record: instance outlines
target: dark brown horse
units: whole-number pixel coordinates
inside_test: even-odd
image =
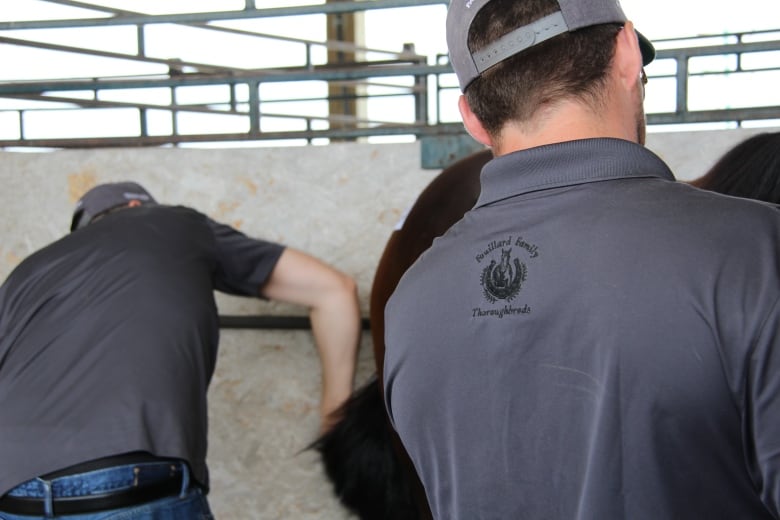
[[[479,175],[482,167],[492,156],[488,149],[466,157],[442,171],[421,193],[401,226],[391,234],[376,270],[370,297],[370,322],[377,372],[366,385],[356,391],[339,411],[339,419],[335,426],[312,445],[321,454],[325,470],[342,504],[363,520],[421,520],[431,518],[424,491],[410,460],[387,418],[382,393],[382,382],[384,351],[384,307],[403,274],[428,247],[475,205],[480,190]]]

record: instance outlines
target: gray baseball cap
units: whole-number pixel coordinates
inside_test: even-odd
[[[518,53],[557,35],[595,25],[610,23],[624,23],[627,19],[618,0],[558,0],[560,10],[525,26],[517,28],[486,47],[472,54],[468,48],[468,34],[470,26],[477,14],[490,0],[451,0],[446,23],[446,31],[450,62],[456,74],[462,91],[485,70]],[[655,49],[649,40],[637,32],[644,65],[649,64],[655,57]]]
[[[72,218],[71,231],[85,227],[98,215],[113,208],[126,205],[135,199],[143,204],[156,204],[154,198],[140,185],[134,182],[117,182],[97,185],[84,194],[77,203]]]

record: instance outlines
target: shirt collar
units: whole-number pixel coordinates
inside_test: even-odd
[[[481,173],[481,192],[476,205],[478,207],[521,194],[546,189],[616,179],[651,177],[674,181],[674,176],[666,164],[655,154],[643,146],[624,140],[612,138],[595,138],[552,144],[515,152],[493,159],[485,165]]]

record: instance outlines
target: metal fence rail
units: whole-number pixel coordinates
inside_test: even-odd
[[[777,85],[780,80],[780,31],[763,31],[744,33],[694,37],[654,42],[659,47],[656,59],[647,72],[654,83],[670,79],[674,89],[674,110],[648,113],[648,123],[654,125],[671,124],[730,122],[739,125],[746,121],[780,119],[780,89],[774,89],[773,103],[762,106],[749,106],[696,110],[690,108],[692,96],[701,95],[691,91],[691,82],[698,79],[707,80],[719,79],[717,87],[713,81],[709,90],[715,90],[714,94],[721,95],[729,88],[728,82],[742,89],[740,78],[750,78],[753,88],[764,82],[770,85]],[[692,66],[697,61],[711,60],[697,67]],[[751,66],[746,63],[752,58],[757,63]]]
[[[253,0],[246,0],[246,10],[236,11],[158,15],[149,15],[70,0],[47,0],[53,3],[102,11],[106,17],[82,19],[0,22],[0,61],[3,46],[26,47],[133,62],[159,67],[156,74],[68,79],[22,80],[0,82],[0,148],[19,147],[51,148],[179,145],[183,143],[209,143],[299,140],[310,142],[382,136],[444,137],[465,135],[457,116],[445,115],[442,106],[450,106],[458,88],[446,56],[425,57],[417,54],[411,44],[397,51],[364,48],[342,42],[287,38],[213,24],[220,21],[315,14],[329,14],[449,3],[445,0],[397,0],[349,1],[287,8],[257,9]],[[747,121],[780,120],[780,88],[774,98],[756,106],[690,108],[698,94],[692,84],[712,80],[717,87],[745,81],[780,83],[780,30],[657,41],[657,59],[649,68],[648,102],[652,100],[654,87],[667,92],[672,101],[658,109],[648,108],[649,125],[716,123],[740,125]],[[281,42],[300,47],[296,66],[256,69],[151,56],[146,51],[146,32],[150,24],[176,24],[209,32],[222,32],[265,41]],[[58,44],[18,37],[30,29],[65,29],[112,26],[135,27],[135,53],[109,51],[100,48]],[[402,99],[409,111],[390,120],[328,114],[320,110],[293,110],[296,105],[327,107],[334,98],[315,86],[338,83],[361,87],[351,99],[368,104]],[[107,112],[125,114],[108,136],[97,127],[91,134],[47,135],[34,125],[42,114],[76,122],[87,115]],[[273,84],[313,86],[311,95],[292,97],[263,95],[263,88]],[[315,49],[347,51],[355,60],[339,64],[319,63],[312,57]],[[182,100],[189,90],[206,87],[217,89],[219,94],[195,102]],[[184,116],[210,117],[216,122],[207,132],[188,126]],[[228,130],[221,129],[221,121],[229,121]],[[716,60],[701,66],[700,60]],[[380,57],[372,60],[362,58],[367,55]],[[148,100],[149,91],[157,96]]]

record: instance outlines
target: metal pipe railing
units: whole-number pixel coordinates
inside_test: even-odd
[[[152,23],[177,23],[209,30],[226,30],[263,38],[269,35],[204,24],[223,17],[291,16],[438,4],[447,4],[446,0],[427,1],[379,0],[368,2],[334,2],[313,6],[265,9],[256,9],[253,2],[247,0],[246,9],[241,11],[171,15],[146,15],[103,7],[112,17],[97,19],[66,20],[67,26],[116,25],[121,24],[138,26],[138,54],[125,54],[38,42],[0,36],[0,43],[29,46],[122,59],[134,59],[168,66],[168,74],[139,76],[59,79],[0,82],[0,98],[29,101],[31,105],[1,110],[17,114],[18,123],[17,138],[0,139],[0,147],[156,146],[166,144],[252,140],[297,139],[312,140],[396,135],[431,136],[465,133],[458,118],[447,120],[442,109],[443,97],[457,90],[446,56],[436,56],[431,65],[409,45],[398,52],[385,51],[392,59],[332,65],[312,63],[311,48],[316,45],[332,48],[346,46],[352,51],[376,51],[341,42],[322,42],[284,37],[278,38],[302,45],[306,54],[304,66],[260,69],[244,69],[204,63],[146,56],[143,28]],[[763,106],[691,111],[689,107],[691,78],[699,77],[780,72],[780,34],[779,30],[661,40],[657,40],[657,62],[674,60],[674,73],[647,71],[651,82],[666,79],[674,80],[674,107],[670,112],[648,112],[648,124],[675,124],[780,119],[780,103]],[[339,99],[380,103],[383,99],[409,99],[409,114],[399,114],[397,122],[354,118],[348,121],[354,128],[312,128],[315,121],[344,124],[345,119],[267,109],[297,103],[327,103],[333,99],[326,94],[301,98],[260,95],[264,84],[315,82],[384,87],[382,93],[355,93]],[[70,137],[43,136],[25,124],[25,116],[42,110],[65,111],[120,109],[133,108],[138,111],[138,123],[118,137],[99,138],[74,135]],[[247,118],[246,132],[218,132],[205,134],[183,127],[177,116],[184,112]],[[141,99],[119,102],[106,99],[111,90],[138,91],[142,89],[169,89],[170,103],[149,103]],[[222,86],[228,90],[224,99],[205,99],[196,103],[179,103],[177,93],[184,87]],[[712,56],[736,56],[736,66],[726,70],[691,70],[691,60]],[[261,118],[299,119],[306,130],[274,131],[261,124]],[[149,110],[170,112],[172,130],[156,131],[149,127]],[[0,22],[0,29],[60,27],[48,20],[31,22]],[[775,58],[767,65],[750,69],[745,66],[745,56],[764,53]],[[47,0],[65,5],[98,8],[89,3],[72,0]],[[92,99],[78,99],[79,92],[93,92]]]

